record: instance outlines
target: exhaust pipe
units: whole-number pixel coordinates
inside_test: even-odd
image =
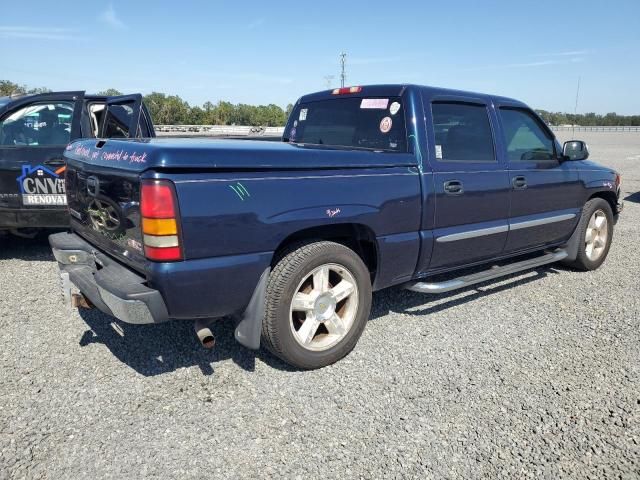
[[[90,309],[94,308],[94,306],[87,297],[86,297],[81,293],[73,293],[71,296],[71,304],[73,308],[79,308]]]
[[[202,346],[208,349],[212,349],[215,345],[215,338],[209,327],[207,325],[204,320],[197,320],[195,323],[194,328],[197,336]]]

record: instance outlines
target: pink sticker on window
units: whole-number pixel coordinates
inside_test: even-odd
[[[365,98],[366,99],[362,99],[360,109],[386,109],[388,105],[389,99],[379,98],[373,98],[369,99]]]

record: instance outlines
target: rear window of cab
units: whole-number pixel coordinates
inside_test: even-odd
[[[316,101],[299,103],[293,111],[284,137],[285,141],[298,144],[330,146],[392,152],[407,152],[407,144],[404,106],[400,97],[371,98],[367,97],[344,97]]]

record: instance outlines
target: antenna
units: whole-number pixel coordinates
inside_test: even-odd
[[[346,64],[346,60],[347,54],[343,51],[340,55],[341,71],[340,80],[341,78],[341,87],[345,87],[346,77],[346,69],[345,71]]]
[[[324,77],[324,81],[325,79],[327,89],[331,89],[333,80],[336,77],[333,75],[327,75],[325,76]]]
[[[581,78],[579,75],[577,86],[576,97],[574,111],[574,120],[572,123],[572,137],[575,138],[575,122],[577,115],[577,111],[579,96],[580,86],[580,82]]]

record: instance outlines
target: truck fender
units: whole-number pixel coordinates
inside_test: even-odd
[[[265,312],[265,300],[267,283],[269,278],[271,268],[267,267],[261,275],[252,295],[248,305],[240,317],[240,320],[235,330],[235,339],[242,345],[253,350],[258,350],[260,347],[260,343],[262,324]]]

